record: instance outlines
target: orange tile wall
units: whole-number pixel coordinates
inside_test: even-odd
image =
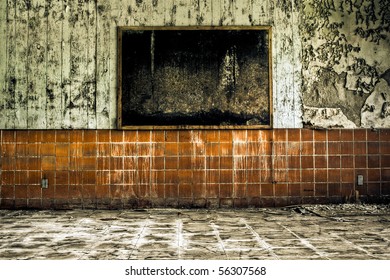
[[[353,201],[358,190],[360,201],[387,201],[390,196],[390,130],[373,131],[364,129],[344,130],[275,129],[271,130],[210,130],[128,131],[106,130],[78,130],[20,131],[6,130],[0,131],[0,167],[1,171],[0,198],[0,207],[4,209],[35,208],[49,209],[92,208],[104,209],[154,207],[259,207],[280,206],[304,203],[329,203]],[[46,189],[41,189],[41,178],[47,178],[50,186]],[[364,176],[364,186],[357,186],[357,178],[360,174]]]

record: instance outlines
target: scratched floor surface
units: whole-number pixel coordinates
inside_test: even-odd
[[[390,259],[390,207],[385,205],[341,205],[328,206],[320,205],[270,209],[228,210],[192,210],[162,209],[107,211],[91,210],[53,211],[18,211],[0,210],[0,259],[157,259],[264,259],[268,260],[287,259],[332,259],[336,260],[341,259]]]

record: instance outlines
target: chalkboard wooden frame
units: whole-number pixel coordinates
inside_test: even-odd
[[[273,115],[272,96],[272,30],[270,26],[239,26],[209,27],[205,26],[199,27],[174,27],[170,26],[158,27],[137,27],[121,26],[117,28],[118,42],[118,50],[117,99],[117,128],[125,130],[176,129],[265,129],[272,128]],[[246,34],[256,34],[256,32],[263,33],[264,38],[266,38],[267,49],[266,58],[267,67],[265,68],[267,72],[262,74],[267,76],[267,106],[266,110],[267,116],[258,123],[247,120],[246,123],[241,123],[247,119],[240,119],[240,123],[232,123],[221,121],[221,123],[208,123],[207,120],[213,118],[199,113],[198,120],[202,119],[201,123],[196,123],[196,121],[192,121],[180,123],[183,116],[179,115],[178,120],[175,120],[175,115],[167,117],[167,123],[164,123],[163,118],[145,115],[130,115],[128,111],[124,111],[127,105],[123,102],[129,100],[128,96],[124,96],[124,82],[131,84],[132,80],[128,81],[128,77],[123,74],[128,64],[128,60],[126,60],[126,52],[128,45],[124,45],[125,37],[128,34],[142,34],[145,32],[164,35],[166,31],[176,32],[182,34],[188,31],[209,31],[212,30],[223,31],[238,34],[241,32],[246,32]],[[245,113],[232,116],[218,110],[213,113],[216,118],[222,118],[226,117],[230,119],[238,118],[241,116],[247,116]],[[142,119],[149,120],[145,124],[139,121]],[[152,60],[155,59],[152,53]],[[206,120],[203,123],[203,116]],[[217,33],[222,34],[223,32]]]

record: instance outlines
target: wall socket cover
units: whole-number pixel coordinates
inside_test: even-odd
[[[357,184],[358,186],[362,186],[363,184],[363,178],[364,180],[363,175],[358,175],[357,178]]]
[[[41,187],[45,189],[48,188],[48,179],[42,179],[41,183]]]

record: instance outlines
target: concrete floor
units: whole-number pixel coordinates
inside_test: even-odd
[[[300,206],[285,208],[234,210],[201,210],[159,209],[108,211],[92,210],[56,211],[18,211],[0,210],[0,259],[110,259],[198,259],[263,259],[267,260],[288,259],[332,259],[336,260],[343,259],[390,259],[390,205],[373,205],[347,204],[345,205],[330,205]]]

